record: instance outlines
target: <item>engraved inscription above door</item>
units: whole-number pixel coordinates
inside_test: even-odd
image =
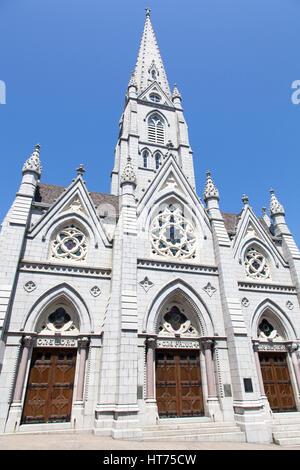
[[[175,417],[198,416],[203,416],[204,412],[200,366],[199,351],[162,350],[156,352],[156,395],[158,410],[160,417]]]
[[[22,418],[22,424],[29,423],[41,423],[66,422],[70,421],[75,370],[76,357],[77,349],[40,349],[36,348],[33,352]]]
[[[286,353],[280,353],[260,352],[259,355],[265,393],[267,397],[271,408],[273,412],[283,412],[296,411],[296,407],[293,389],[291,382],[288,366],[286,359]]]

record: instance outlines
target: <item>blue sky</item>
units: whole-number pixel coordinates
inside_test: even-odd
[[[0,216],[1,221],[14,199],[20,183],[22,166],[38,141],[41,145],[42,182],[68,186],[76,175],[76,167],[82,162],[86,169],[85,180],[90,191],[110,192],[110,173],[113,167],[114,150],[118,135],[118,122],[122,112],[126,88],[136,60],[145,18],[145,7],[151,8],[151,17],[171,88],[176,81],[183,98],[184,113],[189,127],[190,142],[193,150],[198,194],[202,197],[206,170],[210,169],[220,193],[220,206],[223,211],[238,213],[242,207],[241,196],[246,193],[255,212],[260,217],[262,206],[269,206],[271,186],[285,208],[288,225],[300,246],[299,196],[300,114],[300,105],[291,103],[292,82],[300,79],[299,43],[300,35],[300,6],[298,0],[187,0],[183,2],[167,0],[134,0],[106,2],[99,0],[0,0],[0,79],[6,83],[6,105],[0,105],[0,150],[2,169]]]

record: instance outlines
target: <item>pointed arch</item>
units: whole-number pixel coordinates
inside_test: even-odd
[[[297,338],[296,331],[290,319],[282,309],[274,302],[270,299],[267,298],[258,305],[253,314],[250,323],[250,329],[252,338],[257,338],[257,333],[259,325],[262,319],[265,318],[269,321],[273,322],[273,326],[279,331],[282,337],[286,340],[293,340]]]
[[[149,116],[147,120],[148,138],[149,142],[163,145],[165,142],[165,119],[163,119],[159,113],[155,112]]]
[[[21,329],[24,331],[36,331],[40,319],[43,314],[49,307],[57,302],[62,301],[69,303],[72,307],[75,314],[77,315],[78,325],[81,334],[90,334],[94,329],[93,321],[90,315],[89,310],[84,300],[76,290],[72,286],[67,283],[62,283],[45,292],[33,305],[24,318]]]
[[[162,159],[163,158],[161,152],[157,150],[156,152],[155,150],[154,157],[154,161],[155,169],[158,170],[161,165]]]
[[[273,266],[275,266],[278,264],[278,260],[275,256],[274,253],[266,243],[258,238],[254,237],[252,237],[246,240],[245,240],[240,249],[240,259],[244,261],[246,251],[253,246],[256,249],[262,253]]]
[[[215,330],[213,320],[208,308],[196,291],[189,285],[181,279],[176,279],[165,285],[159,292],[153,300],[143,320],[143,330],[150,334],[156,334],[158,329],[158,323],[164,306],[174,297],[180,297],[190,308],[190,314],[195,321],[195,326],[200,333],[201,336],[213,336]]]

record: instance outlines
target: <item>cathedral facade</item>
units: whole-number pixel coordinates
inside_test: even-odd
[[[300,331],[300,253],[286,224],[284,209],[271,189],[269,218],[265,210],[260,218],[255,215],[245,195],[240,214],[222,213],[218,189],[208,171],[202,200],[196,192],[193,158],[180,93],[176,85],[171,93],[148,10],[135,69],[128,84],[111,178],[111,194],[89,192],[85,186],[83,165],[77,169],[77,176],[67,188],[42,182],[39,144],[23,166],[21,185],[3,223],[0,238],[0,324],[1,328],[0,433],[88,431],[121,439],[171,439],[176,426],[180,432],[176,439],[236,440],[251,442],[280,442],[278,427],[283,422],[300,430],[300,376],[298,354]]]

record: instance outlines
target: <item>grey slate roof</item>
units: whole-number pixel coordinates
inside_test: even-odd
[[[51,205],[61,196],[65,189],[63,186],[56,185],[44,183],[38,183],[36,190],[34,202]],[[109,194],[94,192],[89,192],[91,198],[93,203],[97,207],[103,204],[108,204],[112,205],[115,209],[117,214],[119,214],[119,200],[118,196],[113,195]]]

